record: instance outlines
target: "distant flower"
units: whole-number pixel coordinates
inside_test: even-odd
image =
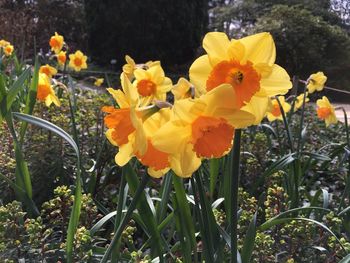
[[[309,93],[312,93],[316,91],[322,91],[324,87],[326,80],[327,82],[327,77],[325,76],[323,72],[318,72],[314,74],[311,74],[307,82],[307,88]]]
[[[160,66],[160,61],[149,61],[143,64],[136,64],[136,63],[130,56],[126,55],[125,57],[125,61],[127,62],[122,68],[123,71],[129,79],[131,82],[134,78],[134,71],[139,68],[139,69],[143,69],[146,70],[152,67],[157,65]]]
[[[69,67],[73,68],[74,70],[78,72],[82,69],[86,69],[87,67],[87,62],[86,64],[87,59],[87,56],[86,56],[79,50],[74,53],[75,54],[70,54],[69,57],[70,61],[69,62]]]
[[[4,48],[6,46],[10,45],[10,42],[7,41],[2,39],[1,41],[0,39],[0,48]]]
[[[104,80],[104,78],[97,78],[94,83],[95,86],[99,87],[103,84]]]
[[[49,78],[53,78],[51,77],[57,74],[57,72],[56,68],[53,67],[47,64],[45,65],[40,67],[39,72],[42,73],[46,74]]]
[[[317,103],[318,108],[317,109],[317,117],[325,121],[327,127],[331,124],[336,124],[338,121],[335,114],[335,110],[334,108],[329,101],[327,97],[323,96],[322,99],[317,100],[316,105]]]
[[[39,73],[39,78],[37,92],[37,99],[41,101],[44,101],[47,107],[49,107],[53,102],[56,106],[60,106],[60,102],[58,98],[56,96],[54,91],[52,87],[50,78],[45,74],[43,73]]]
[[[277,120],[283,120],[281,109],[277,100],[278,99],[273,99],[271,102],[271,107],[270,109],[267,113],[267,117],[270,122]],[[285,113],[289,112],[291,108],[291,105],[285,101],[285,97],[283,96],[279,96],[278,98],[281,104],[282,108]]]
[[[57,57],[57,61],[60,66],[64,66],[66,62],[66,53],[65,51],[61,51],[56,55]]]
[[[298,96],[297,97],[295,101],[294,107],[294,111],[295,111],[302,107],[303,103],[304,93],[303,93]],[[305,103],[308,102],[309,102],[308,93],[306,93]]]
[[[11,44],[8,45],[3,48],[3,49],[6,56],[11,56],[13,52],[14,48]]]
[[[56,31],[55,34],[55,35],[50,38],[49,44],[51,48],[51,50],[55,52],[55,54],[58,54],[61,50],[64,44],[64,40],[63,36],[59,35]]]

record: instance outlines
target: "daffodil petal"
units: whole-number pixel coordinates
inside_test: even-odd
[[[280,95],[286,94],[288,91],[292,86],[289,75],[288,74],[283,68],[276,64],[271,67],[273,68],[272,69],[271,74],[266,77],[261,79],[260,83],[260,87],[264,92],[267,96],[271,96]]]
[[[194,86],[196,90],[200,93],[199,95],[205,94],[206,92],[206,82],[210,73],[212,69],[211,65],[210,64],[208,55],[203,55],[195,60],[191,66],[189,70],[190,81]]]
[[[203,40],[203,47],[207,53],[212,66],[214,66],[218,63],[223,60],[228,60],[230,59],[228,55],[227,51],[230,45],[230,41],[225,33],[219,32],[211,32],[206,34]]]
[[[115,157],[115,161],[119,166],[123,166],[129,162],[132,157],[133,157],[134,153],[133,149],[132,144],[131,142],[124,144],[119,147],[119,150]]]
[[[179,153],[171,157],[170,164],[172,169],[177,176],[185,178],[191,177],[194,172],[200,167],[201,163],[201,159],[197,157],[197,156],[193,150],[193,145],[191,144],[187,144],[180,147],[180,153]]]
[[[272,37],[270,33],[263,32],[249,36],[240,39],[241,43],[245,46],[246,61],[247,59],[255,64],[262,63],[266,63],[270,65],[274,64],[276,57],[276,50],[274,42]]]

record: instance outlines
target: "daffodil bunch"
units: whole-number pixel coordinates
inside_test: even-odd
[[[7,41],[2,39],[1,41],[0,39],[0,49],[4,54],[7,57],[11,56],[14,50],[14,46],[12,45],[11,44],[11,43]]]
[[[166,76],[159,61],[136,64],[132,58],[127,55],[121,78],[122,90],[107,89],[118,103],[118,108],[107,106],[102,109],[106,112],[105,123],[108,128],[106,135],[110,142],[119,148],[116,158],[116,163],[121,166],[125,165],[134,156],[144,165],[148,167],[149,174],[154,177],[160,177],[171,169],[180,177],[190,177],[200,166],[203,159],[219,158],[229,153],[233,145],[234,131],[252,125],[259,124],[266,114],[271,105],[270,98],[277,95],[282,95],[288,92],[292,85],[289,76],[286,71],[275,63],[276,52],[274,42],[269,33],[262,33],[239,39],[229,39],[224,33],[212,32],[204,36],[203,44],[206,54],[196,59],[189,69],[190,80],[181,77],[175,86]],[[170,91],[175,99],[173,105],[166,101]]]

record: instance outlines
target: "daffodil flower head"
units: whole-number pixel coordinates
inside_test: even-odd
[[[40,67],[39,72],[42,73],[46,74],[49,78],[51,78],[55,75],[57,74],[57,69],[47,64],[45,65]]]
[[[133,84],[137,91],[141,99],[141,105],[146,106],[150,104],[154,100],[161,100],[166,101],[166,93],[171,90],[172,86],[172,82],[170,78],[166,77],[162,68],[160,65],[155,65],[146,70],[142,69],[137,69],[134,71],[135,79]]]
[[[229,40],[225,33],[215,32],[211,32],[206,34],[203,41],[203,47],[207,53],[195,60],[189,70],[190,80],[200,91],[203,94],[216,88],[222,84],[228,84],[235,90],[236,96],[235,100],[240,107],[248,106],[244,109],[250,111],[256,115],[256,119],[255,124],[259,123],[265,115],[267,107],[268,103],[268,97],[287,93],[292,86],[289,76],[285,70],[275,63],[276,52],[274,42],[270,33],[261,33],[253,35],[236,40],[235,39]],[[256,103],[260,105],[249,105]],[[265,112],[261,112],[262,108]]]
[[[14,50],[14,49],[13,45],[9,44],[4,47],[3,48],[4,52],[6,56],[11,56]]]
[[[97,78],[94,83],[95,86],[99,87],[103,84],[104,80],[104,78]]]
[[[271,102],[271,106],[269,110],[266,115],[269,121],[271,122],[277,120],[283,120],[282,111],[281,113],[281,108],[277,100],[278,99],[272,99]],[[278,96],[280,103],[284,112],[287,113],[290,111],[291,107],[291,105],[285,101],[285,97],[283,96]]]
[[[294,107],[294,111],[296,111],[300,108],[302,107],[304,98],[304,93],[300,94],[300,95],[296,97]],[[305,103],[309,102],[308,94],[306,91],[305,99]]]
[[[60,106],[60,102],[54,91],[52,87],[50,78],[45,74],[43,73],[39,73],[38,87],[37,90],[37,99],[41,101],[44,101],[47,107],[49,107],[53,102],[56,106]]]
[[[55,31],[55,35],[50,38],[49,43],[50,46],[52,51],[54,51],[55,54],[57,54],[62,50],[64,43],[64,37],[60,35],[56,32]]]
[[[119,151],[114,159],[119,166],[125,165],[134,155],[136,151],[143,155],[147,149],[147,140],[142,127],[142,120],[138,115],[136,109],[138,105],[138,95],[125,73],[121,73],[121,82],[123,91],[110,88],[107,89],[116,101],[119,107],[106,106],[101,109],[108,114],[104,117],[104,121],[108,129],[106,133],[107,139],[114,145],[119,147]]]
[[[255,119],[254,115],[234,107],[234,92],[231,86],[226,84],[221,86],[216,89],[211,91],[197,99],[186,99],[175,101],[172,113],[171,120],[160,128],[155,134],[152,139],[153,144],[157,149],[170,154],[174,157],[171,167],[176,174],[181,177],[190,177],[195,170],[200,166],[202,158],[218,158],[228,153],[232,147],[232,140],[235,128],[242,128],[247,126]]]
[[[60,66],[64,66],[66,62],[66,53],[65,51],[61,51],[55,56],[57,57],[57,61]]]
[[[335,114],[335,110],[333,106],[331,104],[326,96],[323,96],[322,99],[320,99],[316,101],[317,107],[317,117],[325,121],[326,127],[327,127],[331,124],[335,124],[338,122],[337,118]]]
[[[199,95],[198,91],[196,91],[195,87],[186,79],[182,77],[181,77],[176,85],[174,85],[171,91],[173,93],[174,97],[175,100],[179,100],[182,99],[199,97]]]
[[[136,62],[130,56],[126,55],[125,58],[126,64],[123,65],[122,69],[129,79],[131,82],[134,78],[134,71],[139,68],[139,69],[143,69],[146,70],[154,66],[160,66],[160,61],[149,61],[143,64],[136,64]]]
[[[69,57],[70,61],[69,62],[69,67],[73,69],[78,72],[82,69],[87,69],[87,65],[86,60],[87,62],[87,56],[86,56],[79,50],[74,53],[75,54],[70,54]]]
[[[318,73],[311,74],[307,81],[307,87],[308,91],[310,94],[316,91],[322,91],[324,87],[326,80],[327,82],[327,77],[325,76],[323,72],[316,72]]]
[[[11,44],[10,43],[10,42],[7,41],[2,39],[1,41],[0,39],[0,48],[3,48]]]

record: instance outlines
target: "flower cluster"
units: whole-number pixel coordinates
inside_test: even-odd
[[[8,57],[11,56],[14,50],[14,46],[12,45],[11,44],[11,43],[7,41],[2,39],[1,41],[0,39],[0,53],[1,51],[5,54],[4,55]]]
[[[45,105],[49,107],[53,102],[56,106],[60,106],[60,102],[59,98],[55,95],[54,86],[60,86],[58,82],[53,77],[58,73],[58,69],[64,69],[65,71],[67,59],[66,55],[68,47],[64,41],[64,37],[55,32],[55,34],[50,38],[49,43],[51,50],[55,53],[56,63],[52,66],[48,64],[41,66],[39,70],[38,86],[37,91],[37,100],[45,102]],[[87,68],[87,57],[79,50],[72,54],[69,55],[69,62],[68,66],[74,70],[79,71]]]
[[[229,39],[224,33],[212,32],[204,36],[203,44],[206,54],[196,59],[189,69],[190,80],[181,77],[176,85],[166,76],[159,61],[151,61],[144,64],[136,64],[134,60],[127,56],[121,77],[122,90],[108,89],[109,93],[113,96],[119,107],[106,106],[101,109],[106,113],[105,122],[108,129],[106,135],[110,142],[119,148],[115,160],[118,165],[123,166],[134,156],[143,164],[148,167],[148,173],[154,177],[161,177],[171,168],[179,177],[190,177],[199,167],[203,159],[219,158],[227,154],[232,148],[235,129],[239,129],[260,123],[270,108],[271,103],[270,99],[274,96],[286,94],[291,87],[290,77],[284,69],[275,63],[276,54],[274,41],[269,33],[261,33],[239,39]],[[167,95],[170,90],[174,96],[174,105],[166,101]]]

